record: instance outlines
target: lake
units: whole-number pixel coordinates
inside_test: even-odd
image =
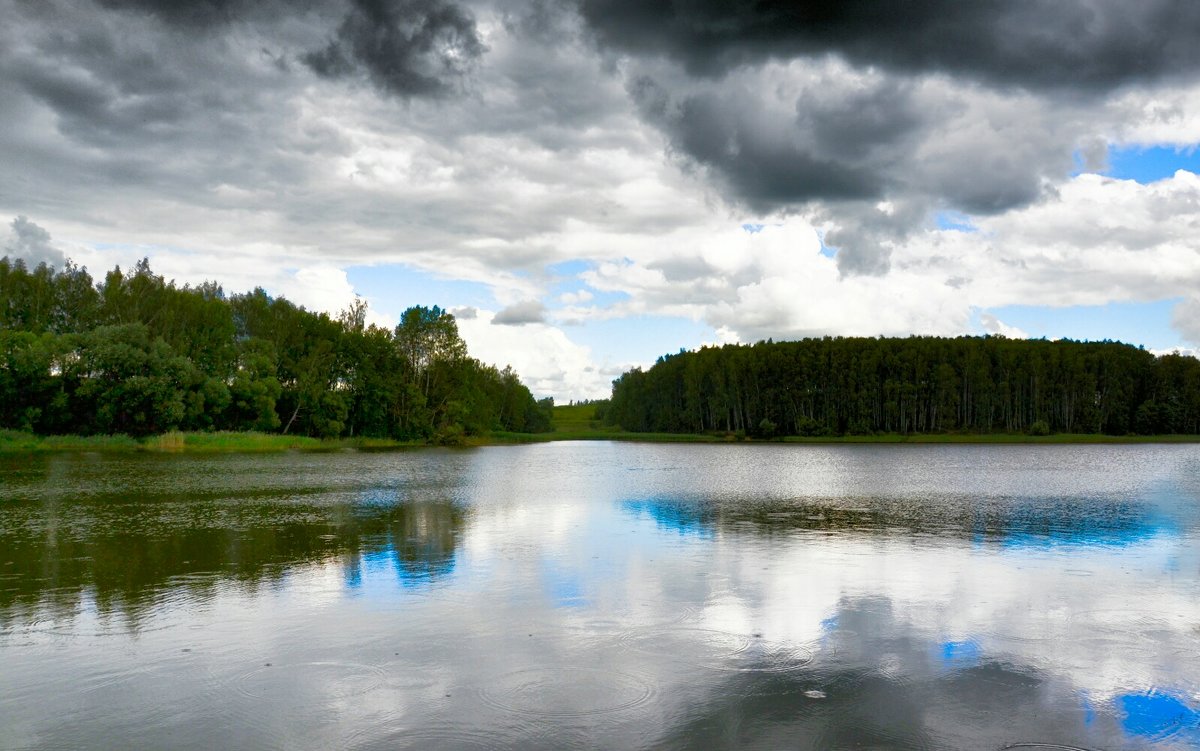
[[[241,455],[53,455],[0,459],[0,748],[559,749],[1192,749],[1200,747],[1200,447],[1185,445],[1067,446],[871,445],[668,445],[565,442],[479,449]]]

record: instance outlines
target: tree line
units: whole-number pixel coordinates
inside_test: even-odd
[[[965,336],[961,337],[859,338],[832,337],[705,348],[662,357],[649,370],[633,369],[616,380],[604,419],[631,431],[678,432],[740,432],[757,437],[786,436],[864,435],[876,433],[989,432],[1143,434],[1200,434],[1200,360],[1175,353],[1157,357],[1143,349],[1116,342],[1047,341]]]
[[[394,329],[365,324],[366,304],[359,299],[337,317],[307,310],[261,289],[227,296],[216,282],[180,287],[153,272],[145,259],[125,273],[117,266],[97,284],[85,269],[67,261],[60,269],[43,263],[30,270],[21,259],[0,258],[0,427],[46,434],[153,434],[177,429],[284,432],[321,437],[379,437],[452,443],[464,436],[496,431],[537,432],[550,430],[551,399],[536,400],[510,367],[500,370],[470,357],[452,315],[438,307],[410,307]]]

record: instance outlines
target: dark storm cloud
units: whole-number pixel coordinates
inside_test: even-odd
[[[720,207],[731,222],[775,223],[792,213],[819,226],[844,275],[886,273],[892,250],[928,227],[935,210],[994,214],[1044,198],[1072,172],[1077,151],[1092,165],[1102,163],[1126,109],[1132,86],[1105,99],[1101,84],[1168,72],[1164,60],[1175,59],[1188,74],[1192,54],[1174,41],[1190,28],[1188,13],[1171,4],[1095,2],[1092,22],[1072,32],[1068,20],[1083,16],[1076,2],[910,3],[902,20],[863,9],[901,7],[891,0],[842,4],[817,32],[783,24],[804,6],[681,0],[671,4],[577,0],[0,0],[0,173],[0,200],[8,216],[27,215],[80,237],[86,228],[139,242],[215,248],[254,244],[324,257],[406,258],[429,270],[452,264],[479,279],[533,273],[570,251],[636,257],[642,250],[559,242],[584,225],[634,240],[712,221]],[[770,277],[771,268],[731,271],[688,259],[691,248],[640,259],[679,288],[701,279],[693,300],[714,299]],[[1098,73],[1117,63],[1089,59],[1107,39],[1141,50],[1165,17],[1176,29],[1141,60],[1106,79]],[[528,323],[546,312],[518,306],[499,318]],[[537,292],[519,283],[503,299],[529,299]],[[680,302],[674,291],[653,303],[663,309]]]
[[[647,76],[636,80],[630,91],[646,118],[665,130],[675,150],[714,172],[746,203],[757,209],[768,209],[780,204],[799,203],[817,199],[867,198],[880,194],[882,176],[851,161],[839,160],[839,152],[850,150],[854,134],[840,133],[833,149],[824,148],[818,133],[815,140],[805,138],[799,128],[789,124],[782,128],[761,116],[756,103],[738,95],[719,92],[702,92],[686,95],[675,102],[665,88]],[[809,116],[821,125],[830,119],[819,112]]]
[[[380,89],[402,97],[439,95],[448,91],[484,53],[485,49],[469,11],[453,3],[440,0],[353,0],[352,5],[333,38],[324,48],[305,55],[302,59],[319,75],[332,78],[364,74]]]
[[[105,8],[156,19],[167,27],[186,30],[220,30],[235,23],[246,23],[263,28],[276,27],[291,18],[303,24],[328,24],[323,47],[300,52],[299,59],[320,76],[335,78],[363,75],[383,91],[404,97],[445,94],[485,51],[470,11],[450,0],[198,0],[192,3],[173,0],[97,0]],[[286,56],[276,60],[286,67]]]
[[[1190,0],[1091,0],[870,0],[770,2],[755,0],[693,0],[657,3],[640,0],[580,0],[581,13],[603,46],[635,55],[663,55],[680,62],[693,74],[715,76],[741,65],[800,56],[838,55],[853,63],[912,73],[942,72],[993,83],[1038,89],[1049,87],[1105,88],[1200,70],[1200,5]]]
[[[142,86],[129,79],[121,79],[119,71],[87,70],[39,62],[33,64],[13,66],[13,80],[22,85],[27,92],[47,104],[57,113],[59,130],[94,144],[104,146],[128,141],[137,133],[143,138],[161,138],[175,124],[195,113],[198,103],[186,97],[179,88]],[[108,82],[120,79],[124,92]],[[103,74],[107,80],[102,80],[98,74]]]
[[[1069,174],[1079,126],[1074,118],[1098,101],[1103,90],[1135,79],[1182,74],[1200,67],[1200,56],[1179,29],[1200,30],[1200,11],[1162,2],[1133,6],[1106,0],[1088,4],[1033,2],[850,2],[841,4],[717,2],[636,3],[619,0],[581,0],[581,16],[601,45],[627,54],[628,89],[644,120],[662,130],[675,157],[715,183],[728,203],[762,213],[802,211],[826,220],[842,274],[883,274],[889,269],[890,248],[926,223],[936,207],[949,207],[975,215],[993,215],[1031,204],[1043,196],[1047,182]],[[1167,26],[1173,30],[1161,40],[1150,40],[1154,29]]]
[[[543,241],[528,240],[607,204],[596,193],[615,190],[609,174],[590,174],[583,164],[588,148],[638,142],[639,132],[621,82],[602,75],[592,49],[578,39],[566,48],[494,31],[494,50],[471,70],[471,96],[397,96],[384,86],[356,85],[372,74],[353,57],[350,78],[314,86],[319,77],[302,62],[304,54],[341,42],[351,17],[367,6],[343,0],[314,0],[303,13],[270,15],[271,2],[228,4],[226,16],[198,32],[190,20],[157,12],[149,2],[115,8],[76,0],[0,1],[0,86],[0,163],[5,164],[0,200],[9,215],[26,214],[51,221],[134,227],[147,242],[190,234],[181,244],[231,245],[211,236],[229,234],[331,255],[403,253],[411,247],[432,248],[421,261],[435,267],[465,239],[482,235],[523,240],[524,254],[470,250],[467,265],[478,274],[519,264],[537,270],[554,251]],[[404,23],[442,29],[449,23],[478,40],[471,14],[497,21],[490,8],[430,2],[387,4],[400,32],[422,36]],[[535,205],[512,200],[526,180],[552,184]],[[398,181],[390,156],[412,148],[407,177]],[[459,82],[436,61],[430,64],[442,94]],[[463,146],[463,135],[489,135],[489,142]],[[522,151],[540,157],[542,147],[556,159],[517,159]],[[402,60],[411,67],[424,65],[418,50]],[[569,12],[554,23],[579,23]],[[428,189],[433,177],[444,181],[435,192]],[[237,214],[236,223],[216,219]]]
[[[574,17],[570,10],[570,6],[554,0],[529,0],[523,3],[514,3],[512,7],[505,9],[503,16],[505,27],[512,33],[517,34],[526,39],[558,44],[574,35],[572,23]]]
[[[943,114],[919,103],[912,83],[889,77],[846,90],[832,89],[819,82],[803,89],[789,110],[770,104],[738,82],[702,82],[699,88],[677,96],[648,75],[637,78],[629,89],[645,118],[666,132],[674,153],[701,167],[726,188],[726,198],[760,212],[804,206],[824,206],[820,213],[836,225],[827,238],[830,245],[839,247],[838,266],[846,274],[881,274],[889,268],[887,243],[899,241],[925,217],[924,203],[907,200],[887,213],[877,210],[876,204],[893,193],[942,195],[952,190],[966,210],[989,212],[1026,202],[1036,196],[1040,162],[1026,164],[1018,176],[999,168],[982,176],[957,161],[944,174],[915,164],[913,154],[933,121]]]
[[[116,12],[85,4],[54,6],[47,2],[44,10],[53,14],[56,25],[31,23],[21,30],[19,50],[0,60],[0,69],[7,81],[50,108],[56,116],[55,126],[60,133],[76,141],[102,148],[109,157],[122,147],[132,147],[145,152],[155,144],[169,143],[177,149],[204,146],[196,132],[217,124],[227,130],[218,139],[227,146],[241,135],[242,118],[270,97],[265,84],[278,84],[283,77],[246,69],[245,60],[230,52],[231,42],[165,28],[154,19],[154,14]]]
[[[803,131],[811,132],[816,151],[845,163],[889,162],[888,152],[895,145],[903,142],[909,134],[923,126],[927,117],[913,101],[911,86],[901,81],[888,81],[869,88],[848,92],[835,98],[810,100],[804,97],[796,102],[797,126]]]
[[[233,21],[255,6],[268,4],[263,0],[99,0],[99,4],[108,8],[124,10],[152,15],[169,24],[191,27],[205,27]]]
[[[696,95],[681,102],[677,118],[670,123],[673,142],[700,163],[717,168],[752,205],[762,207],[777,203],[794,203],[816,198],[870,197],[878,193],[877,179],[862,169],[843,163],[817,149],[796,144],[785,134],[765,132],[759,128],[753,113],[740,108],[727,108],[722,100],[708,95]]]

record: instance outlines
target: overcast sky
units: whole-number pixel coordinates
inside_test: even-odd
[[[155,270],[184,284],[216,279],[231,293],[262,286],[308,307],[335,312],[360,293],[380,323],[393,323],[410,304],[438,305],[455,310],[472,355],[516,368],[537,393],[563,400],[607,395],[612,378],[631,365],[706,343],[824,335],[982,334],[1121,339],[1161,351],[1200,343],[1200,5],[1190,0],[850,0],[843,3],[603,0],[0,0],[0,234],[3,253],[58,264],[69,256],[95,274],[148,255]]]

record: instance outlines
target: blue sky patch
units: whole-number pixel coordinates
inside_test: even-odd
[[[1179,299],[1168,299],[1154,302],[1115,302],[1104,305],[1059,307],[1028,305],[1012,305],[977,311],[972,324],[977,332],[984,333],[977,314],[987,312],[1006,324],[1023,330],[1032,338],[1065,338],[1095,341],[1110,339],[1154,349],[1164,349],[1178,346],[1180,339],[1171,326],[1171,313]]]
[[[1117,179],[1129,179],[1145,184],[1172,177],[1177,170],[1181,169],[1200,174],[1200,152],[1194,147],[1187,149],[1179,149],[1169,146],[1156,146],[1152,147],[1110,147],[1108,158],[1110,167],[1104,173]]]
[[[819,253],[828,258],[834,258],[836,255],[839,249],[836,247],[826,245],[825,240],[825,233],[818,230],[817,235],[820,246]]]
[[[587,289],[592,295],[592,299],[585,303],[586,305],[600,307],[607,307],[619,302],[631,299],[632,297],[629,293],[622,291],[609,291],[597,290],[586,285],[581,284],[580,289]]]
[[[576,276],[595,267],[594,264],[590,262],[582,260],[570,260],[547,266],[546,271],[553,275],[560,276]]]
[[[591,348],[594,362],[644,362],[650,365],[662,355],[676,353],[680,348],[695,349],[705,341],[712,342],[716,340],[715,330],[705,323],[683,318],[656,316],[638,316],[634,317],[589,321],[585,325],[566,329],[571,340]],[[670,342],[674,348],[664,349],[664,342]]]
[[[969,216],[963,212],[949,210],[945,211],[936,212],[933,217],[936,227],[941,230],[948,230],[964,232],[977,232],[978,228],[974,226]]]
[[[578,304],[586,306],[606,307],[615,303],[632,298],[626,291],[605,291],[595,289],[582,280],[576,277],[567,277],[550,287],[549,307],[554,308],[561,304],[558,299],[562,295],[568,293],[577,293],[585,290],[592,295],[591,299]]]
[[[371,307],[377,311],[398,319],[403,311],[415,305],[431,306],[437,305],[445,309],[466,306],[496,310],[499,306],[488,285],[476,282],[439,279],[430,274],[398,264],[376,266],[359,266],[346,268],[347,279],[357,293],[369,299]]]

